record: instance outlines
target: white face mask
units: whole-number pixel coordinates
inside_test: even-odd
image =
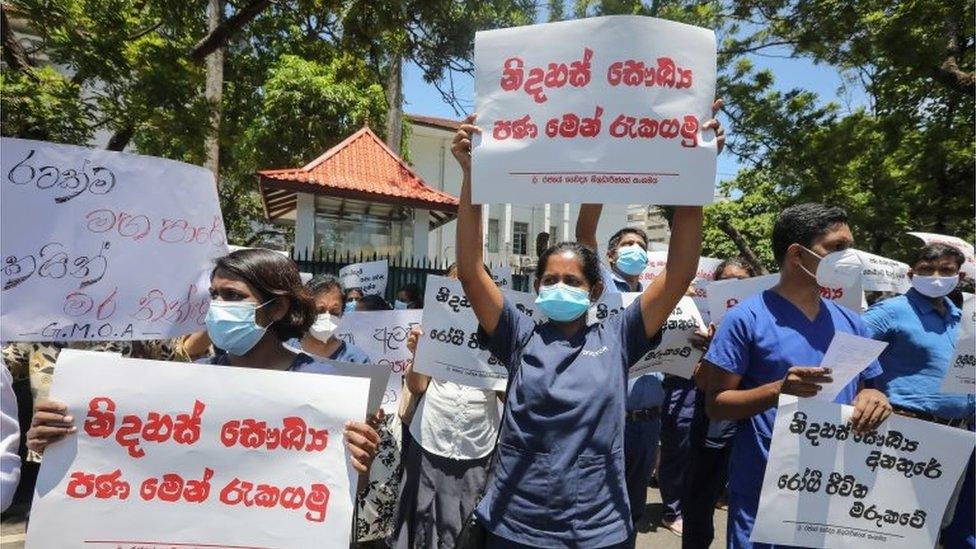
[[[863,270],[863,261],[857,251],[851,248],[831,253],[822,257],[806,247],[800,246],[806,251],[820,259],[815,275],[807,270],[801,263],[801,267],[806,273],[815,278],[820,287],[835,288],[850,288],[859,280]]]
[[[330,313],[324,313],[318,315],[313,325],[309,329],[309,333],[315,338],[324,343],[330,339],[337,326]]]
[[[938,276],[927,276],[913,275],[911,282],[912,287],[917,291],[923,295],[932,298],[940,298],[946,296],[955,289],[959,281],[959,276],[942,277]]]

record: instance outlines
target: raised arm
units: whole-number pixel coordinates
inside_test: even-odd
[[[480,133],[479,129],[473,125],[477,115],[469,115],[456,133],[452,145],[452,151],[462,170],[462,182],[456,232],[456,246],[458,277],[481,327],[489,336],[493,336],[498,324],[504,302],[502,294],[484,268],[482,222],[482,207],[471,203],[471,141],[474,133]]]
[[[603,204],[581,204],[575,230],[576,241],[589,247],[598,251],[597,230],[603,207]]]
[[[695,275],[701,251],[703,212],[702,206],[675,206],[666,268],[643,293],[641,297],[641,310],[648,337],[653,337],[664,323],[678,302],[685,294]],[[717,154],[723,150],[725,139],[724,130],[714,116],[725,104],[719,99],[713,103],[713,118],[706,121],[702,126],[703,130],[714,130],[717,141]]]

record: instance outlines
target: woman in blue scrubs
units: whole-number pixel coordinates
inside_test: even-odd
[[[661,326],[687,289],[697,269],[702,234],[702,207],[676,207],[666,269],[625,312],[588,327],[585,313],[603,292],[598,258],[592,249],[569,241],[548,248],[539,258],[536,277],[537,304],[549,320],[540,324],[505,299],[483,267],[481,205],[471,205],[470,170],[471,135],[479,131],[471,115],[455,134],[452,151],[464,171],[457,229],[458,275],[480,325],[480,338],[509,371],[510,383],[493,473],[475,515],[489,533],[487,547],[627,547],[634,537],[624,477],[623,439],[628,368],[659,341]],[[711,120],[704,127],[718,127]]]

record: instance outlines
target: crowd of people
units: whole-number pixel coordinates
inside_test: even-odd
[[[974,397],[939,393],[960,325],[961,252],[947,245],[927,245],[915,251],[907,294],[876,301],[863,315],[822,298],[820,288],[851,274],[838,266],[850,259],[856,241],[843,208],[809,202],[782,210],[771,232],[779,283],[732,308],[719,325],[703,327],[693,341],[705,353],[691,380],[652,372],[629,380],[628,369],[658,343],[669,314],[692,287],[701,253],[703,215],[701,206],[675,206],[666,269],[649,283],[640,280],[648,261],[648,237],[641,229],[621,228],[602,248],[596,237],[601,205],[583,205],[576,225],[576,241],[557,243],[541,252],[534,278],[537,305],[548,320],[539,324],[507,299],[483,264],[482,206],[471,204],[471,141],[479,130],[472,115],[461,124],[451,148],[464,173],[457,222],[457,262],[445,275],[459,280],[479,323],[479,338],[510,373],[505,391],[476,389],[406,369],[401,407],[395,415],[374,410],[365,421],[351,417],[343,435],[351,464],[359,474],[354,540],[363,547],[429,548],[474,547],[632,547],[647,504],[648,484],[657,482],[663,503],[662,526],[680,537],[684,548],[708,548],[715,539],[715,508],[728,504],[727,542],[730,548],[763,547],[748,540],[755,520],[779,395],[815,396],[832,373],[818,365],[836,332],[884,340],[889,345],[879,359],[841,390],[835,402],[854,406],[853,429],[873,431],[892,413],[962,429],[974,430]],[[398,290],[394,306],[323,274],[302,285],[296,263],[267,249],[243,249],[219,259],[212,269],[206,331],[170,341],[85,343],[8,343],[3,347],[3,506],[9,506],[21,459],[16,454],[16,404],[10,391],[12,380],[29,380],[34,414],[25,437],[30,461],[39,461],[47,446],[75,433],[66,404],[47,398],[59,350],[67,347],[117,352],[129,357],[328,374],[332,367],[321,359],[360,363],[373,361],[360,348],[334,336],[341,318],[348,312],[422,308],[423,294],[415,284]],[[946,548],[974,547],[974,467],[972,459],[947,510],[941,543]],[[639,291],[633,305],[599,323],[588,324],[586,312],[603,294]],[[714,270],[714,280],[755,277],[755,266],[740,258],[727,258]],[[720,149],[725,136],[714,118],[701,126],[717,133]],[[423,326],[411,332],[407,347],[415,352]]]

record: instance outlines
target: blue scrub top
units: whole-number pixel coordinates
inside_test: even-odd
[[[862,317],[874,339],[889,343],[879,358],[883,371],[881,378],[891,403],[915,411],[951,419],[971,417],[976,409],[976,400],[973,395],[941,394],[940,388],[955,347],[962,312],[948,298],[943,298],[947,311],[944,316],[935,309],[930,299],[911,288],[906,295],[891,298],[875,304]]]
[[[738,389],[745,390],[783,379],[791,366],[819,366],[835,333],[844,332],[869,337],[869,333],[856,313],[821,298],[819,313],[813,321],[787,299],[773,291],[767,290],[742,302],[728,312],[719,327],[705,357],[707,361],[722,369],[742,376]],[[752,503],[753,512],[758,503],[777,408],[772,407],[763,412],[738,422],[730,460],[729,490],[741,494]],[[858,388],[858,381],[875,378],[881,374],[881,366],[875,361],[837,395],[834,402],[851,405]]]
[[[552,322],[538,325],[506,299],[493,337],[480,334],[491,352],[508,368],[511,380],[496,453],[494,474],[476,511],[478,519],[495,535],[519,543],[544,547],[603,547],[625,541],[633,532],[624,475],[623,433],[628,367],[659,343],[660,332],[651,340],[646,335],[639,301],[601,323],[588,326],[567,340]]]

